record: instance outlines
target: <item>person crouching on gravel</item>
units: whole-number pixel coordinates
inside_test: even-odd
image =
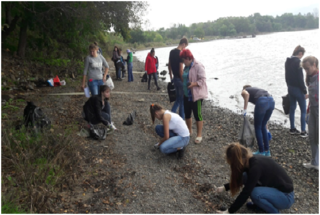
[[[288,209],[291,207],[294,202],[294,188],[292,179],[291,179],[283,168],[271,158],[259,155],[252,155],[251,151],[238,143],[232,143],[227,148],[225,154],[227,163],[230,165],[231,172],[230,183],[226,184],[223,186],[216,188],[216,192],[220,193],[221,192],[230,190],[232,196],[235,196],[243,186],[242,190],[229,209],[222,211],[218,210],[217,213],[223,214],[234,213],[245,203],[250,196],[252,202],[247,202],[247,207],[251,209],[259,208],[269,213],[279,213],[279,210]]]
[[[155,118],[162,121],[164,125],[157,125],[155,128],[156,133],[161,137],[161,141],[155,144],[155,148],[159,148],[162,153],[167,154],[173,153],[177,152],[178,158],[183,158],[185,148],[188,144],[190,139],[190,135],[189,130],[184,121],[179,115],[168,110],[163,109],[160,105],[156,104],[150,105],[150,110],[151,118],[154,125]]]
[[[90,97],[83,107],[83,116],[86,121],[91,125],[102,123],[106,126],[113,129],[116,129],[112,123],[111,120],[111,110],[110,105],[108,101],[110,97],[110,91],[111,91],[109,87],[105,85],[101,85],[103,86],[100,86],[100,94]]]
[[[318,59],[312,56],[309,56],[303,59],[302,66],[306,72],[309,80],[307,86],[308,84],[309,97],[309,112],[310,114],[308,123],[309,135],[309,140],[311,148],[311,159],[310,163],[303,163],[304,167],[309,168],[319,169],[319,112],[319,74]]]

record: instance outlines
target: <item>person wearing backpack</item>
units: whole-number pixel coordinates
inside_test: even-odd
[[[271,157],[271,153],[269,147],[269,140],[267,128],[267,124],[270,118],[275,107],[275,102],[273,98],[266,90],[255,87],[251,87],[251,85],[245,85],[242,90],[241,95],[244,100],[244,106],[243,115],[246,115],[247,111],[248,101],[255,105],[254,114],[254,125],[256,137],[258,144],[259,150],[252,154],[257,154],[266,156]]]
[[[87,83],[92,96],[94,95],[98,95],[99,93],[99,87],[105,83],[107,74],[108,74],[109,66],[107,62],[103,56],[97,53],[98,49],[98,47],[94,44],[89,45],[89,50],[90,54],[85,58],[85,64],[82,83],[82,89],[84,89],[86,85],[86,80],[88,75],[88,81]],[[104,74],[101,73],[102,66],[106,67],[105,68]]]
[[[313,56],[309,56],[304,58],[302,62],[302,66],[306,72],[308,77],[307,82],[309,94],[308,99],[309,97],[309,114],[310,112],[308,124],[309,132],[309,139],[311,150],[311,159],[309,163],[305,163],[302,165],[306,168],[313,168],[319,170],[319,70],[318,59]]]
[[[299,45],[295,48],[291,57],[286,59],[285,66],[285,78],[288,89],[288,92],[290,100],[290,110],[289,114],[290,124],[290,134],[295,135],[299,135],[304,138],[308,136],[308,135],[305,129],[306,125],[305,119],[306,113],[306,102],[307,96],[306,98],[307,92],[306,87],[304,83],[303,73],[301,65],[300,67],[301,59],[305,53],[305,49]],[[295,124],[295,117],[296,103],[298,102],[300,108],[301,114],[300,118],[301,128],[301,132],[296,129]]]
[[[103,86],[100,86],[100,90],[99,94],[94,96],[90,97],[83,107],[83,116],[86,121],[90,124],[95,125],[101,123],[108,127],[113,127],[111,128],[115,129],[111,120],[111,110],[110,105],[108,101],[110,98],[110,93],[111,91],[109,87],[105,85],[101,85]]]

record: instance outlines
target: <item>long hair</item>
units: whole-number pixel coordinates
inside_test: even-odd
[[[227,162],[230,166],[231,169],[230,186],[231,195],[234,196],[238,193],[242,185],[243,185],[242,176],[245,169],[249,167],[249,160],[252,156],[252,152],[248,149],[238,143],[231,143],[226,149],[226,158]]]
[[[100,85],[99,90],[99,96],[101,96],[103,92],[107,91],[108,89],[110,91],[111,90],[109,86],[105,85]],[[110,98],[106,98],[107,100]]]
[[[154,125],[155,117],[155,112],[163,109],[163,107],[157,104],[151,104],[150,106],[150,110],[151,118]]]

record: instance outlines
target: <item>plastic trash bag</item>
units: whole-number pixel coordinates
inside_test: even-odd
[[[289,114],[290,108],[290,98],[288,93],[286,96],[282,96],[282,104],[284,111],[285,115]]]
[[[95,126],[91,124],[90,125],[90,130],[89,128],[90,137],[91,137],[96,140],[102,140],[106,139],[107,133],[107,129],[105,127],[101,127]]]
[[[106,85],[112,90],[114,89],[114,84],[111,77],[109,76],[106,81]]]
[[[255,134],[254,127],[249,121],[248,117],[246,116],[243,117],[243,122],[239,135],[239,143],[246,147],[252,147],[255,143]]]
[[[136,111],[132,111],[134,112],[130,113],[126,120],[123,122],[123,125],[132,125],[135,117],[136,115]]]
[[[168,96],[169,94],[169,99],[170,103],[175,101],[176,100],[176,96],[175,87],[173,83],[169,82],[167,86]]]

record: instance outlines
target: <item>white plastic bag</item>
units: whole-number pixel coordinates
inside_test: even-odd
[[[114,89],[114,84],[111,77],[109,75],[109,78],[107,79],[105,84],[112,90]]]
[[[87,87],[85,88],[84,89],[84,93],[87,98],[91,97],[90,96],[89,88]]]

